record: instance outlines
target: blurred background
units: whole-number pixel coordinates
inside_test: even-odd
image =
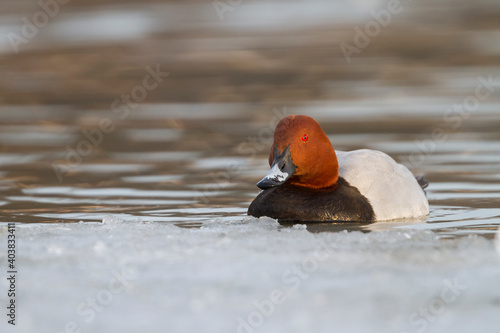
[[[441,93],[435,89],[442,81],[457,78],[454,85],[461,85],[457,77],[474,69],[498,66],[500,57],[500,3],[494,0],[466,1],[457,0],[423,1],[345,0],[279,1],[238,0],[156,1],[120,1],[44,0],[40,1],[4,0],[0,8],[1,98],[2,105],[69,105],[78,110],[107,108],[116,97],[129,90],[143,79],[145,66],[158,66],[171,74],[170,78],[149,94],[145,103],[291,103],[301,101],[333,100],[351,98],[363,87],[373,88],[411,86],[420,91],[424,89]],[[353,47],[350,61],[343,55],[342,42]],[[358,29],[369,36],[355,44]],[[397,89],[387,90],[386,94],[402,93]],[[391,3],[400,5],[391,9]]]
[[[449,220],[456,220],[457,206],[478,209],[497,207],[499,186],[500,66],[500,2],[492,0],[470,1],[337,0],[289,1],[228,0],[162,1],[4,0],[0,7],[0,154],[2,221],[53,222],[101,221],[105,213],[198,225],[205,219],[243,214],[258,190],[254,185],[267,171],[267,156],[276,122],[288,114],[307,114],[318,120],[337,149],[371,148],[383,150],[416,173],[425,173],[430,180],[429,197],[436,213],[430,221],[437,222],[445,209],[454,211]],[[471,217],[496,217],[499,212],[482,210]]]

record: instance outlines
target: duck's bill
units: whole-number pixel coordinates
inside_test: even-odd
[[[274,156],[274,160],[271,169],[267,175],[263,179],[257,183],[257,186],[263,190],[264,190],[284,184],[296,171],[296,168],[292,160],[290,150],[290,145],[281,153],[281,155],[277,147],[275,147]]]

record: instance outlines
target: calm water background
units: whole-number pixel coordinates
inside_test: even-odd
[[[140,105],[124,120],[115,119],[111,111],[87,112],[75,119],[71,110],[65,107],[34,108],[14,107],[1,109],[2,127],[0,133],[3,150],[0,154],[2,222],[50,223],[55,222],[99,222],[108,214],[126,219],[172,223],[179,226],[200,226],[206,221],[244,216],[250,201],[259,193],[255,183],[268,171],[267,156],[275,123],[285,114],[308,114],[319,120],[337,150],[367,148],[385,151],[397,160],[409,166],[415,174],[425,174],[431,183],[427,191],[432,211],[427,221],[404,221],[363,226],[367,230],[399,227],[433,229],[444,235],[453,236],[475,233],[492,235],[500,222],[500,156],[500,117],[496,114],[500,104],[490,101],[468,117],[457,130],[451,130],[450,123],[443,121],[442,114],[454,102],[454,98],[407,97],[388,107],[384,101],[367,96],[350,101],[284,106],[277,106],[269,110],[261,110],[261,106],[240,104],[180,104]],[[109,134],[101,134],[88,124],[96,123],[104,117],[113,118],[117,128]],[[447,131],[446,141],[431,141],[432,133],[437,127]],[[100,145],[92,145],[82,132],[88,125],[87,132]],[[404,111],[410,108],[427,110],[420,115]],[[384,92],[393,93],[404,89],[399,87]],[[358,226],[348,225],[340,227],[350,229]]]

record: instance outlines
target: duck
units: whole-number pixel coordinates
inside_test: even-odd
[[[330,222],[370,222],[422,217],[429,215],[429,206],[425,191],[429,183],[423,176],[415,177],[409,169],[396,161],[384,152],[368,149],[362,149],[350,151],[335,151],[329,139],[319,124],[311,117],[304,115],[290,115],[280,120],[274,132],[274,140],[269,153],[270,172],[256,184],[262,190],[250,204],[247,214],[256,217],[268,216],[279,221]]]

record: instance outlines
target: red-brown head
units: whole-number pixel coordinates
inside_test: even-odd
[[[274,141],[270,151],[269,160],[271,171],[257,184],[262,190],[281,185],[286,182],[290,184],[303,186],[313,188],[325,188],[335,185],[338,179],[339,171],[337,158],[334,150],[328,138],[320,126],[313,118],[302,115],[292,115],[284,118],[279,122],[275,130]]]

